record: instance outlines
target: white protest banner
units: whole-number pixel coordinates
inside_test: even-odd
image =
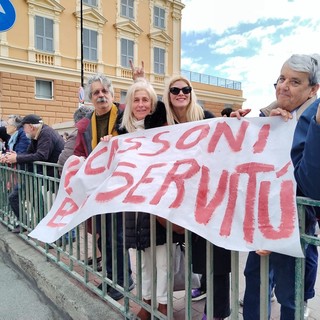
[[[216,245],[229,249],[241,251],[248,251],[263,249],[299,257],[303,256],[300,243],[296,203],[296,187],[290,155],[293,134],[296,122],[292,121],[285,122],[279,117],[251,118],[238,120],[234,118],[217,118],[141,131],[112,138],[110,142],[101,142],[86,160],[72,156],[65,164],[57,197],[49,213],[29,235],[47,243],[54,241],[73,228],[93,215],[113,212],[134,211],[148,212],[163,217],[200,235]]]

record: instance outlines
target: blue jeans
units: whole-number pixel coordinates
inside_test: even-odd
[[[313,298],[315,295],[315,288],[314,290],[317,275],[318,261],[318,251],[317,246],[309,244],[306,249],[306,254],[305,276],[304,287],[305,285],[304,292],[304,300],[306,301]]]
[[[293,257],[273,252],[269,257],[269,318],[271,309],[270,296],[273,283],[275,286],[275,293],[278,301],[281,306],[280,313],[281,313],[280,320],[294,320],[295,316],[295,258]],[[244,299],[243,314],[244,320],[255,320],[260,319],[260,256],[254,252],[250,252],[246,264],[244,272],[246,284]]]
[[[71,231],[71,235],[72,239],[75,239],[76,237],[76,229],[72,229]],[[66,240],[69,240],[69,232],[65,234],[65,236]]]
[[[318,262],[318,251],[317,246],[309,244],[306,249],[305,257],[306,255],[305,264],[305,268],[304,289],[304,301],[311,299],[315,296],[315,286],[317,274]],[[273,273],[270,281],[272,281],[271,285],[272,289],[274,287],[273,278]]]
[[[117,283],[123,286],[124,280],[124,269],[123,257],[124,253],[123,248],[124,248],[123,243],[123,232],[122,217],[122,213],[118,213],[117,216],[116,228],[117,234],[117,273],[118,279]],[[107,273],[108,277],[112,279],[112,224],[111,222],[112,214],[106,214],[106,265]],[[97,232],[100,236],[97,242],[99,249],[101,253],[103,252],[102,247],[102,240],[101,215],[96,215],[96,228]],[[130,260],[130,256],[128,254],[128,263],[129,277],[132,273]]]

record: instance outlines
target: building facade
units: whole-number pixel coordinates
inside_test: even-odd
[[[129,63],[130,58],[137,65],[144,61],[146,76],[161,97],[165,81],[173,74],[181,73],[181,23],[184,5],[180,0],[18,0],[10,0],[16,11],[16,20],[10,29],[0,33],[0,115],[3,120],[10,113],[23,115],[33,113],[40,115],[48,125],[54,125],[72,121],[72,116],[82,98],[80,87],[89,75],[98,72],[104,73],[112,80],[115,91],[115,101],[123,102],[128,86],[132,84],[132,74]],[[192,79],[196,74],[189,73],[201,105],[219,116],[222,109],[227,106],[236,109],[240,108],[245,100],[242,96],[241,84],[230,81],[225,84],[211,84],[209,75],[205,80]]]

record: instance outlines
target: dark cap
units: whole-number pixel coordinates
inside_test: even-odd
[[[37,115],[33,114],[28,114],[30,115],[26,115],[23,119],[22,118],[21,125],[28,124],[38,124],[43,123],[42,118]]]

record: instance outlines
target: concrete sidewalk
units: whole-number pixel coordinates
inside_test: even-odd
[[[314,298],[308,301],[308,306],[310,310],[310,314],[307,320],[320,320],[320,268],[318,268],[318,273],[316,285],[315,289],[316,293]],[[176,300],[174,304],[175,313],[174,314],[174,320],[184,320],[184,292],[175,292],[174,296]],[[247,253],[241,253],[240,256],[240,266],[239,264],[240,276],[239,291],[240,297],[238,298],[242,298],[244,293],[245,285],[244,280],[245,282],[244,276],[242,276],[246,261]],[[205,300],[200,301],[192,303],[193,313],[195,320],[201,320],[204,308]],[[276,301],[272,303],[271,317],[270,320],[280,320],[280,306]],[[238,311],[240,312],[239,319],[242,319],[242,308]]]

